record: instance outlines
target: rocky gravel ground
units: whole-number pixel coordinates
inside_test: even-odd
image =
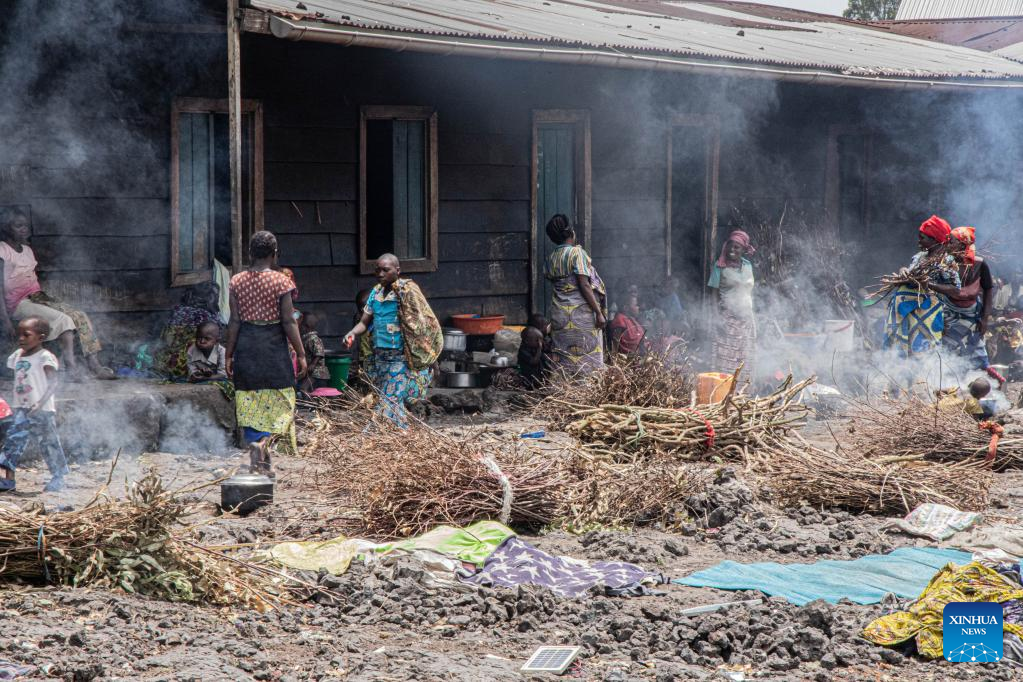
[[[418,565],[405,558],[386,566],[354,565],[344,576],[305,575],[322,590],[307,602],[265,614],[158,602],[116,592],[9,586],[0,591],[0,659],[36,667],[26,679],[97,680],[520,680],[519,666],[539,644],[579,645],[585,651],[570,675],[587,680],[786,680],[1023,680],[1023,673],[1003,665],[974,666],[922,661],[914,655],[878,647],[858,638],[863,625],[897,604],[866,606],[817,602],[799,607],[758,594],[662,585],[661,596],[614,598],[595,593],[581,599],[562,599],[541,588],[438,590]],[[553,532],[526,538],[546,551],[588,559],[632,561],[668,577],[678,577],[725,560],[797,562],[849,558],[927,542],[885,530],[887,519],[803,507],[782,511],[755,499],[741,472],[726,466],[708,467],[709,488],[688,501],[695,512],[690,523],[671,533],[651,527],[631,532],[598,529],[581,535]],[[280,461],[277,504],[248,518],[215,517],[213,500],[207,500],[209,521],[197,534],[207,543],[258,542],[273,538],[328,538],[350,526],[345,516],[320,504],[308,485],[307,463]],[[182,484],[228,471],[243,460],[238,456],[212,460],[154,455],[122,464],[114,483],[154,465]],[[108,467],[93,463],[77,467],[65,497],[21,492],[18,502],[41,501],[52,508],[82,504],[108,475]],[[1023,502],[1023,475],[1003,474],[993,497],[992,518],[1010,519]],[[687,617],[680,612],[695,606],[756,599],[760,602]],[[32,492],[34,472],[27,469],[18,486]]]

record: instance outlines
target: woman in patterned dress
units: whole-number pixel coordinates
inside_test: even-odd
[[[377,261],[375,272],[379,283],[372,289],[359,321],[343,340],[350,349],[359,336],[364,334],[372,325],[373,358],[368,370],[368,378],[381,397],[377,410],[401,428],[407,425],[406,403],[423,397],[432,378],[432,366],[439,356],[443,346],[443,337],[439,322],[418,286],[412,280],[400,278],[400,262],[394,254],[383,254]]]
[[[569,378],[586,375],[604,366],[603,343],[603,330],[606,324],[606,292],[604,284],[593,265],[590,257],[582,247],[576,244],[576,235],[565,214],[555,214],[546,225],[546,234],[557,246],[547,259],[546,276],[553,286],[550,320],[552,324],[553,368]]]
[[[752,264],[745,256],[754,252],[749,236],[744,231],[736,230],[731,233],[723,246],[718,260],[713,264],[708,286],[717,292],[717,324],[713,340],[714,371],[732,373],[740,366],[744,367],[745,376],[754,378],[753,366],[756,338],[756,328],[753,306],[753,293],[755,282]]]
[[[278,253],[276,237],[268,231],[259,231],[252,236],[249,247],[251,264],[248,269],[232,277],[230,284],[230,312],[226,349],[226,370],[234,380],[237,422],[250,452],[250,467],[253,472],[272,474],[270,458],[267,446],[271,436],[278,434],[287,436],[292,452],[296,450],[294,421],[296,372],[289,351],[289,344],[296,357],[299,379],[304,378],[307,369],[305,352],[294,315],[292,293],[295,288],[294,281],[285,274],[274,269]]]

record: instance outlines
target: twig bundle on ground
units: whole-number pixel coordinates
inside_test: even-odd
[[[730,395],[720,403],[687,407],[644,407],[631,404],[604,404],[589,406],[566,400],[551,398],[547,402],[559,404],[564,416],[560,425],[590,448],[630,461],[657,453],[669,453],[682,460],[696,460],[716,456],[738,460],[745,458],[748,447],[759,439],[780,437],[794,425],[805,419],[809,409],[799,401],[802,391],[813,382],[812,378],[795,384],[790,377],[778,390],[768,396],[756,397],[742,393]]]
[[[506,505],[508,522],[525,525],[544,525],[554,521],[572,481],[567,471],[555,461],[540,458],[523,446],[502,448],[499,462],[494,459],[494,451],[480,435],[458,438],[447,435],[413,420],[407,429],[399,428],[386,419],[377,419],[367,410],[343,413],[324,409],[313,423],[308,452],[314,452],[328,464],[320,483],[337,496],[349,495],[352,503],[362,511],[365,528],[371,533],[385,535],[406,535],[422,532],[441,522],[464,525],[480,518],[499,518]],[[507,480],[506,486],[495,469]]]
[[[268,607],[275,599],[267,590],[268,582],[248,572],[245,564],[191,544],[175,535],[175,527],[188,511],[181,497],[164,489],[158,476],[150,472],[131,487],[127,500],[110,501],[98,498],[80,510],[47,514],[37,511],[0,507],[0,580],[20,580],[39,583],[55,583],[78,587],[122,588],[126,591],[173,601],[247,604],[259,608]]]
[[[573,405],[595,407],[605,404],[630,405],[640,407],[679,407],[689,405],[696,386],[695,374],[688,364],[660,354],[634,355],[608,354],[608,364],[583,378],[569,381],[552,381],[536,410],[552,420],[564,416],[564,409],[559,400],[549,400],[570,394]]]
[[[856,453],[837,452],[816,447],[798,438],[777,440],[764,446],[750,463],[751,468],[761,479],[761,489],[769,492],[773,500],[781,504],[795,506],[804,502],[812,505],[878,514],[905,514],[920,504],[927,502],[945,504],[963,510],[982,510],[986,505],[993,474],[976,461],[951,464],[918,461],[887,461],[873,460]]]
[[[976,420],[956,406],[942,407],[914,396],[902,401],[887,400],[877,405],[864,404],[850,414],[848,427],[840,434],[843,450],[859,453],[864,457],[882,462],[922,460],[949,462],[983,460],[988,451],[992,434],[989,430],[982,429]],[[1018,435],[1008,434],[998,440],[993,468],[997,470],[1023,467],[1023,439]]]
[[[644,468],[615,464],[576,449],[539,450],[506,435],[500,438],[483,429],[462,436],[441,432],[413,419],[405,430],[362,410],[342,412],[326,408],[303,427],[308,430],[306,451],[327,465],[319,478],[320,487],[333,497],[360,509],[365,530],[375,535],[404,536],[425,531],[441,523],[464,525],[483,518],[500,519],[518,528],[557,525],[579,528],[591,525],[625,526],[654,521],[668,522],[682,512],[681,501],[699,489],[700,481],[675,463],[661,462]]]

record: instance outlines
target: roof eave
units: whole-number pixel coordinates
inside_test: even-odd
[[[789,67],[760,63],[741,63],[718,61],[675,55],[646,54],[594,47],[578,47],[502,41],[369,29],[360,27],[295,20],[270,13],[269,32],[281,39],[330,43],[351,47],[362,47],[493,59],[497,58],[569,64],[681,72],[717,76],[728,75],[813,84],[892,89],[960,90],[965,89],[1023,89],[1023,80],[1008,78],[995,79],[979,76],[970,80],[915,77],[896,75],[863,75],[796,66]]]

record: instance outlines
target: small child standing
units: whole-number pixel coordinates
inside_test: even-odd
[[[187,349],[187,361],[188,381],[192,383],[207,381],[218,381],[227,379],[225,361],[225,348],[219,344],[220,332],[220,326],[215,322],[209,321],[199,325],[196,330],[195,342]]]
[[[54,396],[57,386],[58,360],[52,353],[41,346],[50,334],[49,324],[41,318],[28,317],[20,322],[17,329],[19,349],[8,357],[7,367],[14,370],[14,419],[7,432],[6,439],[0,452],[0,469],[4,477],[0,480],[0,491],[15,491],[15,469],[31,437],[37,440],[52,477],[43,490],[53,492],[63,489],[65,476],[69,472],[65,455],[56,430]]]
[[[307,359],[308,373],[302,384],[302,388],[307,392],[329,386],[330,375],[325,363],[325,347],[316,329],[321,318],[315,313],[303,313],[299,320],[299,326],[301,338]]]

